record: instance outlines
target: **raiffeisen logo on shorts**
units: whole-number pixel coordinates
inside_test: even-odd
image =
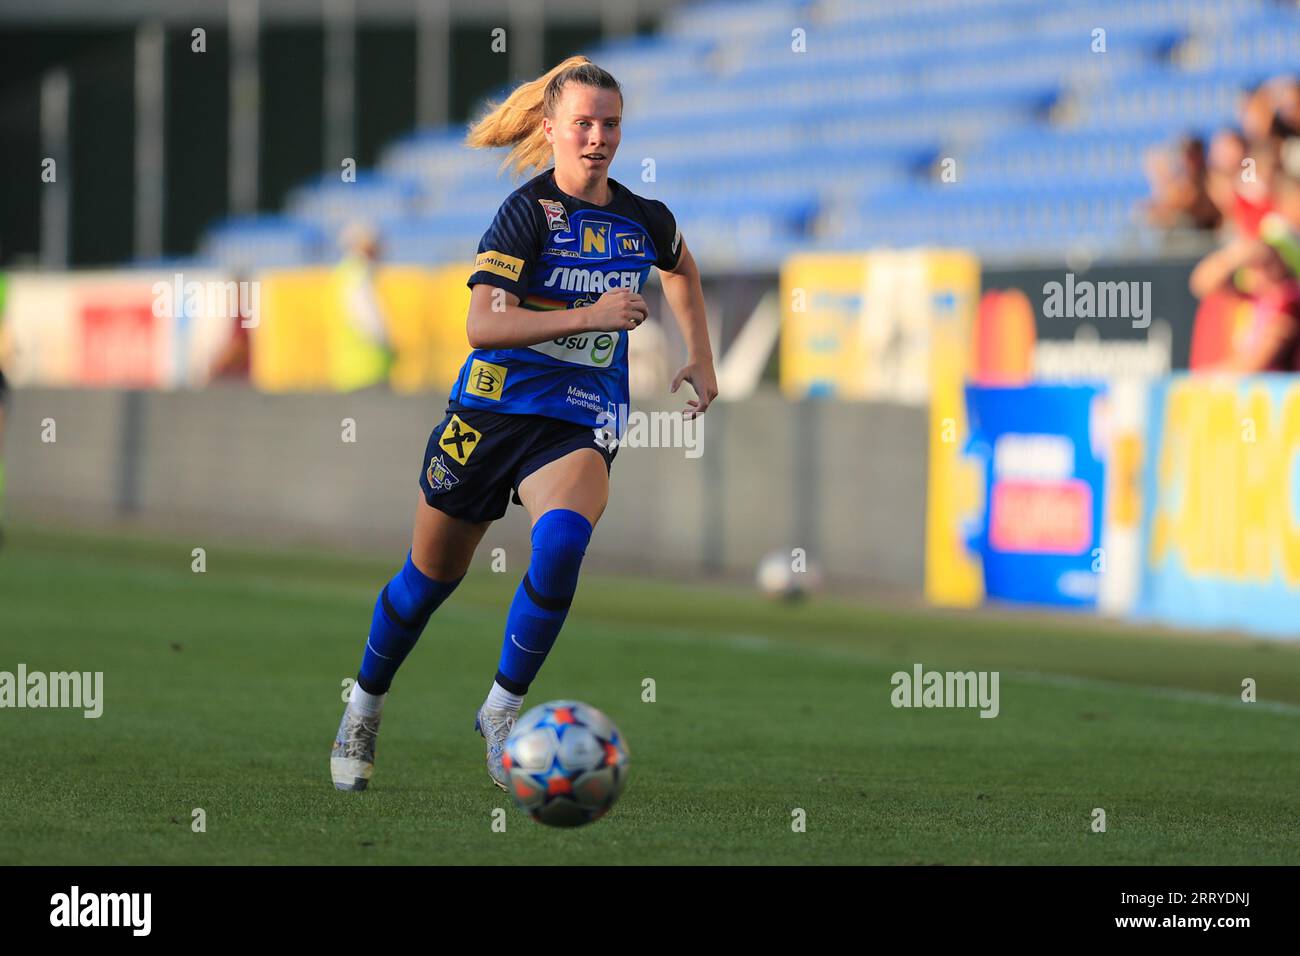
[[[151,893],[81,893],[78,885],[73,885],[69,893],[56,893],[51,898],[50,925],[56,927],[131,927],[134,936],[148,936],[151,930]]]

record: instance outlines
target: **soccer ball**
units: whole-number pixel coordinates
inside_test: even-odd
[[[769,598],[793,602],[801,600],[819,589],[821,585],[821,570],[805,556],[797,560],[790,551],[773,551],[764,556],[756,570],[755,581],[759,590]]]
[[[602,817],[619,797],[628,775],[628,752],[621,733],[601,711],[580,702],[560,700],[534,707],[519,718],[506,742],[503,762],[509,778],[509,792],[517,807],[541,823],[562,827],[580,826]]]

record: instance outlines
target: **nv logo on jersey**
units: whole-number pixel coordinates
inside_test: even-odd
[[[609,239],[611,226],[610,222],[602,222],[584,221],[582,224],[579,257],[583,259],[602,260],[607,260],[611,258]]]
[[[470,456],[481,440],[482,434],[461,420],[458,415],[453,415],[439,440],[439,446],[443,449],[462,465],[466,464]],[[435,484],[434,479],[431,474],[430,483]],[[431,460],[431,472],[434,464]]]
[[[628,235],[622,234],[616,236],[617,248],[620,255],[630,257],[644,257],[645,253],[644,235]]]

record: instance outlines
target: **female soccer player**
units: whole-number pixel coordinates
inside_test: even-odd
[[[331,774],[338,790],[364,790],[372,774],[378,725],[390,683],[431,616],[461,581],[489,524],[504,515],[511,495],[532,517],[532,557],[508,612],[498,669],[474,726],[486,740],[488,775],[505,790],[502,750],[527,692],[557,637],[575,593],[579,570],[593,528],[606,507],[613,454],[608,428],[617,429],[628,401],[627,337],[648,315],[641,291],[652,265],[659,268],[664,294],[682,330],[689,356],[671,384],[673,393],[686,380],[697,394],[683,411],[690,418],[705,412],[717,391],[698,270],[665,204],[639,197],[607,175],[621,136],[622,93],[614,77],[583,57],[571,57],[537,80],[522,85],[469,130],[467,144],[477,148],[512,146],[506,161],[514,170],[545,169],[506,199],[478,247],[467,324],[470,353],[451,391],[446,416],[434,429],[424,453],[412,545],[405,564],[378,596],[358,676],[331,751]]]

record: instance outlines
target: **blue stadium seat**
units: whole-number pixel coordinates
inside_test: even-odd
[[[1157,241],[1134,213],[1147,191],[1142,162],[1147,151],[1188,132],[1204,136],[1236,120],[1242,91],[1280,72],[1300,68],[1300,9],[1268,0],[916,0],[901,6],[889,0],[720,0],[675,8],[660,33],[602,44],[588,54],[619,77],[625,88],[624,139],[611,174],[637,191],[669,203],[702,263],[725,267],[774,262],[790,250],[856,242],[878,244],[958,243],[989,255],[1058,253],[1082,244],[1121,241],[1135,245]],[[413,131],[384,150],[379,169],[346,186],[321,180],[295,190],[286,206],[290,219],[267,217],[263,231],[219,225],[205,239],[204,253],[292,262],[332,253],[331,231],[352,217],[379,221],[388,257],[401,262],[466,262],[496,209],[516,183],[498,169],[505,151],[483,154],[463,148],[463,127]],[[956,183],[939,181],[942,160],[955,161]]]

